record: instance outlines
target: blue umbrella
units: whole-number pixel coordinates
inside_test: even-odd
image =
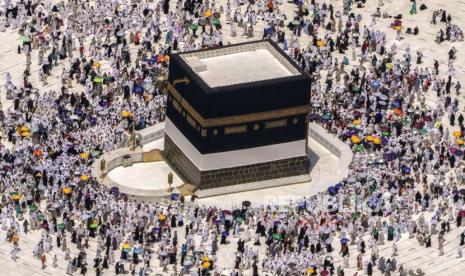
[[[134,92],[138,94],[142,94],[144,91],[144,90],[143,86],[139,85],[136,85],[134,88]]]
[[[411,171],[411,169],[409,167],[405,166],[402,167],[402,172],[406,174],[410,173]]]
[[[328,187],[328,191],[327,189],[328,193],[333,194],[337,191],[336,190],[334,186],[332,186]]]
[[[180,196],[178,193],[172,193],[171,196],[171,200],[178,200]]]
[[[373,86],[371,87],[377,88],[381,86],[381,84],[379,80],[374,80],[375,81],[372,81],[371,85]]]
[[[110,190],[111,193],[115,194],[119,193],[119,188],[117,187],[112,187]]]
[[[343,186],[342,183],[338,183],[335,185],[336,191],[340,190]]]
[[[343,244],[347,244],[350,240],[347,238],[342,238],[341,240],[340,238],[340,243]]]

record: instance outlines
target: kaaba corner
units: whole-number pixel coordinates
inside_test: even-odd
[[[165,158],[184,180],[203,190],[247,183],[258,183],[273,179],[301,176],[307,176],[307,126],[306,117],[309,112],[311,78],[275,44],[267,39],[222,47],[174,54],[171,56],[168,80],[167,115],[165,131]]]

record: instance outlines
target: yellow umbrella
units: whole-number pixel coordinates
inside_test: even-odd
[[[464,140],[461,139],[457,139],[456,141],[457,145],[464,145]]]
[[[358,126],[359,125],[361,124],[361,120],[359,119],[356,120],[355,121],[354,119],[353,124]]]
[[[166,218],[167,217],[163,214],[159,214],[158,216],[159,220],[165,220]]]
[[[72,192],[72,188],[70,187],[64,187],[63,189],[63,193],[66,194],[71,194]]]
[[[87,159],[89,156],[89,154],[85,152],[81,153],[79,154],[81,155],[79,155],[81,159]]]
[[[122,111],[121,114],[123,118],[125,118],[132,117],[132,113],[129,111]]]
[[[438,127],[442,126],[442,122],[441,121],[437,121],[435,124],[435,128],[440,128]]]
[[[201,259],[204,261],[210,261],[210,258],[207,256],[205,256]]]
[[[30,132],[28,131],[23,131],[23,133],[22,131],[20,135],[23,137],[27,137],[30,136]]]
[[[454,131],[453,134],[454,137],[457,138],[461,137],[462,136],[462,132],[460,131]]]
[[[21,199],[21,195],[17,194],[13,194],[12,197],[13,200],[17,201]]]
[[[90,177],[87,175],[81,175],[80,178],[80,180],[85,181],[89,179]]]
[[[97,62],[94,62],[93,66],[98,68],[101,67],[101,63]]]
[[[129,249],[132,247],[127,243],[126,243],[122,245],[122,248],[125,249]]]
[[[380,145],[381,143],[381,139],[377,137],[373,139],[373,143],[377,145]]]
[[[374,137],[370,135],[369,135],[365,137],[365,140],[369,142],[373,142],[374,141]]]
[[[204,16],[207,17],[208,17],[212,16],[213,12],[212,14],[211,10],[208,10],[204,12]]]
[[[310,268],[307,269],[307,274],[310,275],[314,273],[316,271],[314,269],[310,267]]]
[[[211,264],[211,262],[210,261],[206,261],[202,263],[202,267],[203,269],[207,269],[210,268]]]
[[[358,136],[354,135],[351,137],[351,141],[356,144],[360,143],[361,141],[361,140]]]
[[[386,63],[386,68],[388,69],[392,69],[393,68],[393,64],[391,63]]]
[[[20,129],[21,133],[22,132],[30,131],[30,129],[26,126],[21,126]]]

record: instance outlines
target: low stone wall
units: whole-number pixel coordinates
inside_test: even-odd
[[[153,141],[163,138],[165,131],[164,133],[165,128],[165,124],[166,123],[162,122],[138,131],[136,131],[136,135],[140,136],[141,137],[141,141],[139,143],[140,146],[144,145]],[[124,133],[125,137],[121,143],[120,142],[119,148],[123,148],[131,146],[130,145],[130,134],[126,132]]]
[[[339,158],[340,161],[339,170],[338,170],[340,178],[344,178],[348,176],[349,172],[349,167],[352,161],[353,157],[353,153],[350,147],[346,144],[327,131],[319,125],[315,123],[309,123],[309,139],[314,139],[332,153]]]

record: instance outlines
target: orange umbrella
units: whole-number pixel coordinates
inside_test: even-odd
[[[456,141],[457,145],[464,145],[464,140],[461,139],[457,139]]]
[[[90,177],[87,175],[81,175],[80,178],[80,180],[85,181],[89,179]]]
[[[454,131],[453,134],[454,137],[457,138],[461,137],[462,136],[462,132],[460,131]]]
[[[33,155],[38,157],[41,156],[42,152],[40,149],[37,149],[33,151]]]
[[[63,193],[66,194],[71,194],[72,192],[72,188],[70,187],[64,187],[63,189]]]
[[[393,110],[394,114],[398,115],[399,116],[403,116],[403,111],[399,108],[397,108]]]

